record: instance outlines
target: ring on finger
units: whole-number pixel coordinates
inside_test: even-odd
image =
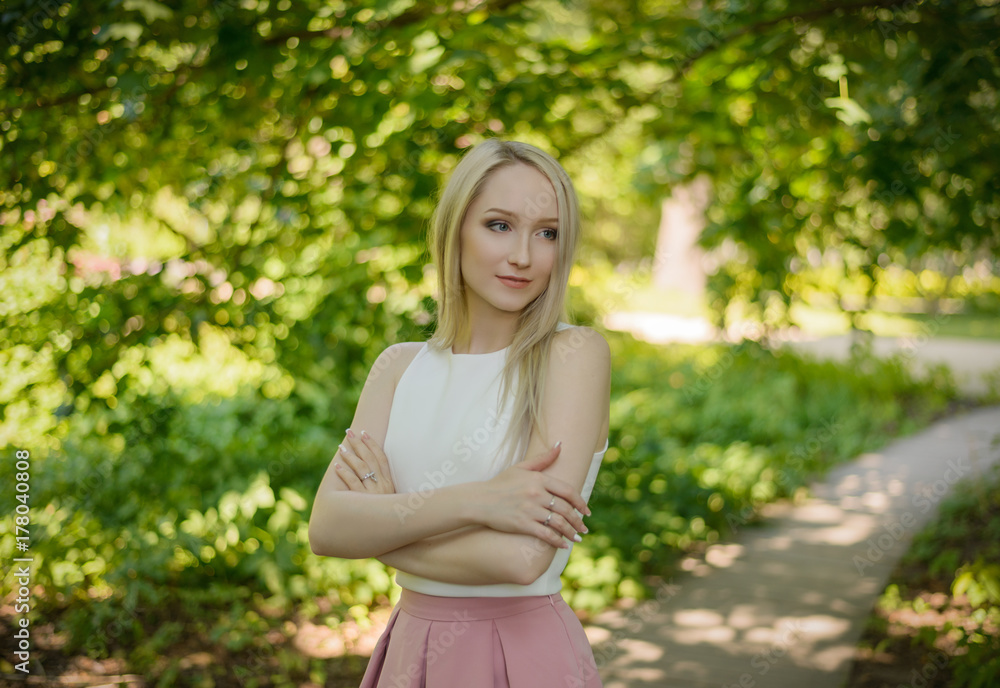
[[[376,472],[372,471],[362,477],[362,482],[367,479],[372,478],[373,482],[377,482],[377,478],[375,477],[375,473]]]
[[[548,526],[551,518],[553,514],[554,513],[550,511],[549,515],[547,517],[543,523],[544,526]]]
[[[553,495],[547,508],[550,510],[552,510],[556,499],[554,495]]]

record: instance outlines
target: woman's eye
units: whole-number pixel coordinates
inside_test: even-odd
[[[545,239],[555,240],[557,237],[557,230],[553,229],[546,229],[541,232]]]
[[[505,231],[510,228],[508,223],[504,221],[495,221],[487,224],[488,227],[497,231]]]

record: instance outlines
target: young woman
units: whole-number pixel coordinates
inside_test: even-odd
[[[310,521],[310,544],[316,554],[346,558],[374,557],[396,569],[402,596],[371,659],[361,687],[454,688],[601,686],[594,658],[582,626],[560,595],[560,577],[572,546],[587,530],[582,518],[607,446],[610,373],[609,346],[597,332],[560,322],[579,226],[577,198],[567,174],[552,157],[531,145],[492,139],[477,146],[462,158],[443,192],[432,223],[432,251],[440,279],[438,325],[430,342],[391,345],[376,361],[367,380],[351,426],[319,488]]]

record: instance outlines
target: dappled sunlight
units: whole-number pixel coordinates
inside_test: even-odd
[[[288,686],[353,685],[398,589],[383,562],[316,556],[307,541],[311,503],[369,379],[383,397],[393,387],[368,371],[384,349],[434,334],[442,295],[427,240],[443,182],[470,147],[494,137],[533,143],[563,164],[579,198],[579,237],[570,207],[560,207],[556,242],[561,259],[546,296],[567,276],[566,319],[599,331],[612,353],[609,445],[591,497],[590,530],[562,573],[564,597],[582,617],[621,606],[618,618],[588,630],[593,644],[614,649],[601,663],[611,688],[644,682],[665,687],[815,687],[806,670],[840,671],[858,618],[911,538],[970,469],[926,459],[946,445],[979,468],[994,460],[974,428],[944,425],[898,452],[864,453],[948,413],[1000,399],[1000,214],[995,193],[1000,146],[994,40],[1000,20],[998,2],[664,3],[461,0],[457,2],[236,0],[75,2],[22,0],[4,4],[0,95],[0,443],[31,458],[0,480],[26,486],[20,512],[0,513],[0,554],[31,551],[30,612],[0,600],[0,674],[13,676],[10,633],[22,619],[32,623],[33,680],[95,685]],[[986,594],[989,567],[962,571],[963,595]],[[461,240],[443,252],[461,265]]]
[[[705,561],[709,564],[717,568],[721,568],[728,567],[742,555],[744,551],[744,546],[734,543],[720,544],[712,547],[706,552]]]
[[[881,589],[885,576],[904,552],[903,542],[909,540],[929,514],[917,514],[911,499],[916,487],[955,470],[956,452],[982,452],[982,464],[1000,463],[1000,450],[987,450],[998,411],[987,409],[939,423],[915,437],[910,437],[832,471],[830,485],[814,485],[814,497],[780,510],[760,526],[740,531],[733,542],[710,545],[702,556],[683,559],[676,592],[641,616],[606,614],[594,619],[595,626],[619,630],[603,641],[626,653],[633,642],[658,643],[665,649],[662,660],[645,663],[612,659],[605,668],[606,686],[625,685],[642,671],[659,670],[665,685],[684,685],[737,685],[765,679],[769,685],[838,685],[852,664],[861,623]],[[909,619],[904,613],[895,615],[901,624]]]
[[[708,609],[696,609],[676,613],[673,618],[674,622],[679,626],[686,627],[701,628],[716,627],[722,625],[723,619],[719,613]]]
[[[671,342],[700,343],[713,341],[718,337],[715,328],[703,317],[689,317],[660,313],[626,312],[616,312],[606,315],[603,323],[606,328],[614,330],[627,331],[644,340],[653,343],[667,343]]]

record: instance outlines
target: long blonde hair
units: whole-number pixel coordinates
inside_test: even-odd
[[[428,343],[437,350],[449,350],[457,341],[466,339],[469,334],[464,281],[461,274],[461,253],[460,230],[470,205],[479,196],[488,177],[500,168],[521,163],[534,167],[549,180],[555,193],[558,213],[557,259],[545,291],[521,312],[516,332],[507,352],[501,385],[502,410],[516,384],[517,390],[510,413],[509,431],[501,444],[500,456],[506,456],[503,467],[521,461],[533,428],[543,431],[540,414],[551,341],[560,320],[566,320],[565,300],[568,279],[579,234],[579,207],[574,187],[566,172],[552,156],[527,143],[489,139],[476,146],[463,156],[444,189],[432,219],[430,241],[431,255],[436,266],[439,292],[436,331]]]

